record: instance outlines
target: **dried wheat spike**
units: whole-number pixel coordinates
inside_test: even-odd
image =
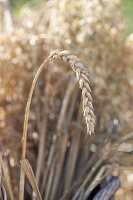
[[[50,58],[52,58],[57,59],[57,58],[61,59],[67,63],[72,69],[76,74],[79,83],[79,87],[80,87],[82,91],[83,105],[83,115],[85,118],[86,123],[87,127],[87,136],[88,134],[90,135],[94,133],[95,119],[94,111],[93,107],[91,94],[91,90],[89,82],[89,75],[87,70],[84,66],[80,61],[81,60],[74,55],[71,55],[69,51],[64,51],[58,52],[60,51],[56,50],[50,54]]]

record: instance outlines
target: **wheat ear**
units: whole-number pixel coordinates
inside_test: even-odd
[[[90,136],[93,132],[94,134],[95,118],[94,111],[92,101],[91,91],[89,78],[89,74],[87,70],[84,65],[80,62],[80,59],[73,55],[71,55],[69,51],[64,51],[60,52],[57,50],[50,54],[50,57],[52,57],[55,59],[59,58],[66,62],[72,69],[76,74],[79,83],[79,87],[80,87],[82,91],[83,107],[83,115],[84,115],[87,127],[87,135],[89,134]]]
[[[91,91],[89,83],[89,75],[86,68],[84,66],[76,56],[72,55],[71,55],[69,51],[64,51],[58,52],[60,51],[56,50],[52,52],[51,52],[50,56],[46,58],[42,64],[39,68],[33,80],[29,95],[26,107],[25,115],[23,132],[22,143],[22,159],[23,161],[26,157],[26,152],[27,134],[28,124],[30,107],[33,94],[35,86],[39,76],[44,68],[46,67],[47,62],[53,59],[61,59],[67,63],[72,69],[76,74],[78,81],[79,81],[79,85],[82,91],[83,105],[83,114],[85,118],[87,126],[87,135],[89,134],[90,136],[93,132],[94,134],[95,116],[93,110],[92,99],[91,95]],[[20,181],[19,196],[19,200],[23,200],[24,198],[24,191],[25,175],[22,168],[22,164],[21,166]]]

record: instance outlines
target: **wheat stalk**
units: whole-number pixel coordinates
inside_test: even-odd
[[[50,56],[46,58],[42,64],[39,68],[33,80],[29,95],[26,107],[25,115],[23,132],[22,143],[22,160],[24,160],[26,156],[26,152],[27,134],[28,124],[30,107],[33,94],[35,86],[39,76],[46,65],[47,62],[54,59],[60,59],[66,62],[72,69],[76,74],[79,84],[80,87],[82,91],[83,105],[83,114],[85,118],[87,127],[87,135],[89,134],[90,136],[93,132],[94,134],[95,116],[93,110],[92,99],[91,95],[91,91],[89,83],[89,75],[87,70],[84,66],[80,61],[80,59],[73,55],[71,55],[69,51],[64,51],[58,52],[60,51],[56,50],[52,52],[51,52]],[[25,175],[23,171],[22,164],[21,166],[20,182],[19,195],[19,200],[23,200],[24,198],[24,191]]]
[[[21,161],[22,169],[23,167],[24,172],[26,175],[30,183],[37,198],[37,200],[42,200],[42,198],[39,190],[37,184],[33,171],[31,166],[28,160],[24,159],[25,160]]]
[[[0,152],[0,164],[3,174],[4,180],[5,178],[5,183],[9,197],[10,200],[14,200],[14,198],[11,186],[11,182],[7,171],[6,168],[4,161]]]

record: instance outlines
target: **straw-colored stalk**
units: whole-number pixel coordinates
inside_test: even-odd
[[[79,87],[80,87],[82,91],[83,107],[83,115],[84,115],[87,127],[87,135],[89,134],[90,136],[93,132],[94,134],[95,116],[93,110],[92,100],[91,93],[90,85],[89,80],[89,75],[87,70],[84,66],[80,61],[80,59],[73,55],[71,55],[69,51],[64,51],[58,52],[60,51],[56,50],[52,52],[49,57],[48,56],[39,68],[34,78],[29,95],[25,113],[24,126],[23,130],[22,145],[22,160],[24,160],[26,156],[26,149],[27,135],[28,123],[30,106],[34,89],[39,76],[48,61],[55,59],[60,59],[67,63],[72,69],[75,73],[79,83]],[[19,199],[19,200],[23,200],[24,198],[24,191],[25,175],[22,168],[22,164],[21,166],[20,182]]]

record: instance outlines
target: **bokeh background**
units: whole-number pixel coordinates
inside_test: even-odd
[[[83,117],[81,92],[75,80],[75,76],[70,68],[60,61],[56,61],[47,64],[46,68],[41,74],[37,83],[32,100],[29,119],[27,145],[27,157],[32,167],[41,195],[44,200],[65,199],[97,199],[97,195],[103,190],[108,191],[107,184],[111,191],[113,191],[107,199],[133,200],[133,194],[133,85],[133,0],[84,0],[80,1],[72,0],[53,0],[49,1],[21,0],[1,0],[0,3],[0,148],[11,183],[14,198],[18,200],[19,189],[21,150],[21,139],[23,131],[23,124],[26,104],[32,81],[38,68],[47,56],[55,49],[64,50],[68,50],[73,54],[79,57],[89,71],[93,102],[96,118],[95,135],[88,136],[85,141],[86,131],[86,125]],[[28,181],[26,179],[25,192],[25,199],[35,199]],[[1,187],[5,186],[5,182],[1,180]],[[113,183],[112,178],[117,178]]]

